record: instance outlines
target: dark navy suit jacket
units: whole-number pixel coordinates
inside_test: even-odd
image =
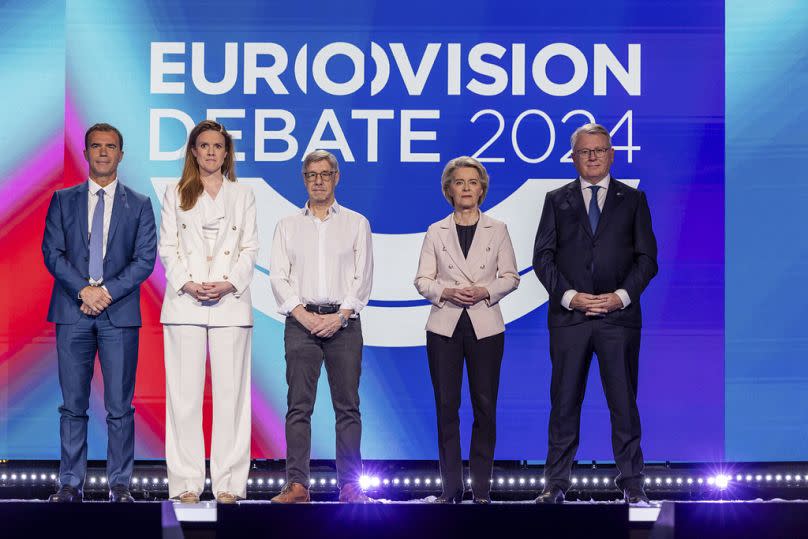
[[[119,182],[116,190],[103,265],[104,275],[103,281],[113,301],[106,311],[112,324],[118,327],[141,326],[139,285],[152,273],[156,256],[156,233],[154,216],[150,199]],[[47,320],[59,324],[74,324],[81,317],[79,291],[88,285],[89,273],[88,202],[88,183],[84,183],[55,192],[51,200],[47,215],[42,249],[46,266],[55,279]]]
[[[583,312],[566,310],[561,304],[562,295],[569,289],[592,294],[610,293],[622,288],[626,290],[631,301],[627,308],[609,313],[605,318],[605,322],[632,327],[641,327],[640,295],[657,272],[657,244],[652,228],[650,212],[645,194],[618,181],[612,177],[597,229],[593,235],[578,179],[547,194],[534,246],[533,268],[549,295],[548,322],[549,327],[567,326],[582,323],[588,319]]]

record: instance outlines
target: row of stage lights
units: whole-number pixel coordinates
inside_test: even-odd
[[[808,474],[768,474],[719,474],[711,476],[687,476],[645,477],[645,484],[647,489],[681,489],[707,486],[721,490],[727,489],[731,484],[744,485],[770,485],[808,488]],[[382,478],[376,476],[361,476],[359,485],[366,490],[375,490],[393,488],[413,490],[426,490],[439,487],[441,483],[441,478],[424,477]],[[1,473],[0,478],[0,486],[14,487],[56,482],[58,476],[53,473]],[[508,476],[499,476],[490,480],[495,489],[504,490],[534,490],[544,485],[546,480],[542,477]],[[571,480],[573,490],[584,490],[613,487],[613,479],[601,476],[573,476]],[[131,481],[132,488],[143,490],[158,490],[167,489],[168,477],[161,477],[134,476]],[[259,490],[278,490],[284,485],[284,478],[263,477],[248,478],[248,489]],[[333,477],[310,478],[310,488],[335,489],[338,481]],[[106,476],[90,476],[88,480],[90,488],[106,485]],[[210,486],[210,479],[206,479],[206,484]],[[467,483],[471,486],[471,479],[467,479]]]

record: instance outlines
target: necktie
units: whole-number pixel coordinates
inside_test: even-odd
[[[598,203],[598,195],[597,197],[598,190],[602,188],[599,186],[590,186],[591,191],[592,193],[588,210],[588,215],[592,232],[595,233],[597,229],[598,224],[601,213]]]
[[[104,190],[100,189],[97,193],[98,199],[92,218],[92,222],[89,245],[89,275],[94,281],[99,282],[103,280],[103,225],[105,204],[104,195]]]

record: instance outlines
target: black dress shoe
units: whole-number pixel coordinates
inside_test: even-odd
[[[132,503],[135,501],[131,494],[128,488],[124,485],[115,485],[110,489],[109,496],[109,501],[113,503]]]
[[[541,504],[563,504],[565,497],[563,490],[555,485],[550,487],[546,487],[538,497],[534,501],[534,503]]]
[[[642,486],[636,487],[629,487],[623,490],[624,495],[624,499],[628,504],[635,505],[650,505],[649,499],[644,490]]]
[[[77,489],[68,485],[62,485],[58,491],[50,496],[48,501],[54,503],[78,503],[82,502],[82,493]]]
[[[464,493],[462,490],[451,495],[447,494],[441,494],[441,496],[436,497],[432,503],[439,504],[458,504],[462,503]]]
[[[487,505],[491,504],[491,500],[490,496],[479,496],[475,495],[474,497],[473,495],[473,502],[474,504],[483,505]]]

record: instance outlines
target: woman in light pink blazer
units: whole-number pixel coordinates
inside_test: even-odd
[[[427,231],[421,251],[415,285],[420,294],[433,303],[427,323],[427,353],[437,410],[439,457],[443,491],[435,503],[461,503],[464,491],[460,442],[459,413],[463,365],[465,360],[474,415],[470,452],[470,473],[474,503],[490,503],[489,491],[496,437],[496,405],[503,352],[505,327],[499,304],[501,299],[517,288],[520,280],[512,244],[505,224],[483,214],[479,208],[487,193],[489,181],[486,168],[474,158],[463,156],[452,160],[446,165],[442,177],[443,195],[455,209],[449,216],[431,225]]]

